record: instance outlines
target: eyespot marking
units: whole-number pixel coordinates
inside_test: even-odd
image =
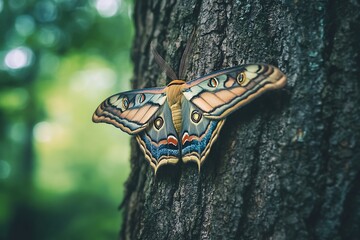
[[[122,105],[124,110],[127,110],[129,106],[129,102],[127,97],[124,97],[122,100]]]
[[[200,119],[201,121],[202,115],[198,110],[193,110],[191,114],[191,120],[195,123],[199,123]]]
[[[145,94],[141,93],[140,95],[139,93],[138,101],[139,103],[143,103],[145,100],[146,99]]]
[[[242,86],[243,86],[248,82],[246,78],[246,74],[244,72],[240,72],[237,76],[236,79],[239,85]]]
[[[212,88],[216,88],[218,85],[218,79],[214,77],[214,78],[209,79],[208,86]]]
[[[158,130],[160,130],[164,123],[164,121],[162,117],[157,117],[154,122],[154,127]]]

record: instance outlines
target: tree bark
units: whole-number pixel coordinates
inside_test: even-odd
[[[156,65],[150,50],[152,40],[160,53],[174,69],[178,69],[180,58],[192,29],[196,27],[197,31],[186,75],[187,80],[227,67],[248,63],[262,62],[276,65],[288,75],[288,83],[285,89],[267,94],[228,117],[217,141],[198,174],[196,164],[181,164],[161,168],[156,177],[135,141],[132,141],[131,174],[126,185],[126,197],[123,203],[123,213],[124,219],[120,239],[354,239],[360,236],[360,90],[359,85],[360,21],[360,6],[358,1],[329,0],[325,1],[279,1],[187,0],[183,1],[165,0],[138,0],[135,7],[135,18],[136,34],[133,49],[133,59],[135,66],[133,88],[163,86],[169,82]]]

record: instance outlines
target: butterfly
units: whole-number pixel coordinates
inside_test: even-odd
[[[188,82],[176,79],[172,81],[165,87],[160,87],[129,91],[113,95],[102,102],[93,115],[93,121],[111,124],[129,134],[136,135],[136,139],[147,160],[156,173],[160,166],[167,164],[176,164],[180,159],[184,162],[195,162],[200,167],[209,153],[212,146],[217,138],[227,116],[241,107],[268,91],[281,88],[286,84],[286,76],[276,67],[265,64],[250,64],[230,68],[214,72],[194,80]]]

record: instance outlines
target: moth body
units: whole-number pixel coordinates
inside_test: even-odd
[[[177,133],[178,133],[179,136],[182,126],[182,116],[181,107],[181,103],[176,103],[170,107],[172,116],[172,120]]]
[[[182,96],[182,89],[185,82],[186,81],[180,80],[174,80],[168,84],[166,88],[166,90],[167,100],[171,110],[171,114],[173,123],[177,133],[179,135],[181,131],[182,125],[182,106],[181,102]]]

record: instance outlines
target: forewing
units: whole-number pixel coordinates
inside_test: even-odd
[[[113,95],[101,103],[94,113],[92,118],[94,122],[102,122],[111,124],[130,134],[135,134],[146,128],[150,120],[155,117],[160,108],[163,106],[166,99],[166,93],[164,92],[164,88],[151,88],[149,89],[137,90],[125,92]]]
[[[147,128],[136,136],[136,138],[141,148],[144,153],[146,158],[154,169],[156,174],[157,169],[162,165],[167,164],[173,164],[177,163],[180,157],[179,145],[178,138],[171,116],[171,112],[167,101],[160,110],[156,118],[152,120]]]
[[[250,65],[245,65],[227,69],[213,73],[186,83],[183,89],[183,93],[187,100],[188,100],[203,112],[207,118],[216,119],[222,119],[240,107],[248,103],[268,90],[282,88],[286,83],[286,76],[277,68],[273,66],[264,64],[254,64]]]

